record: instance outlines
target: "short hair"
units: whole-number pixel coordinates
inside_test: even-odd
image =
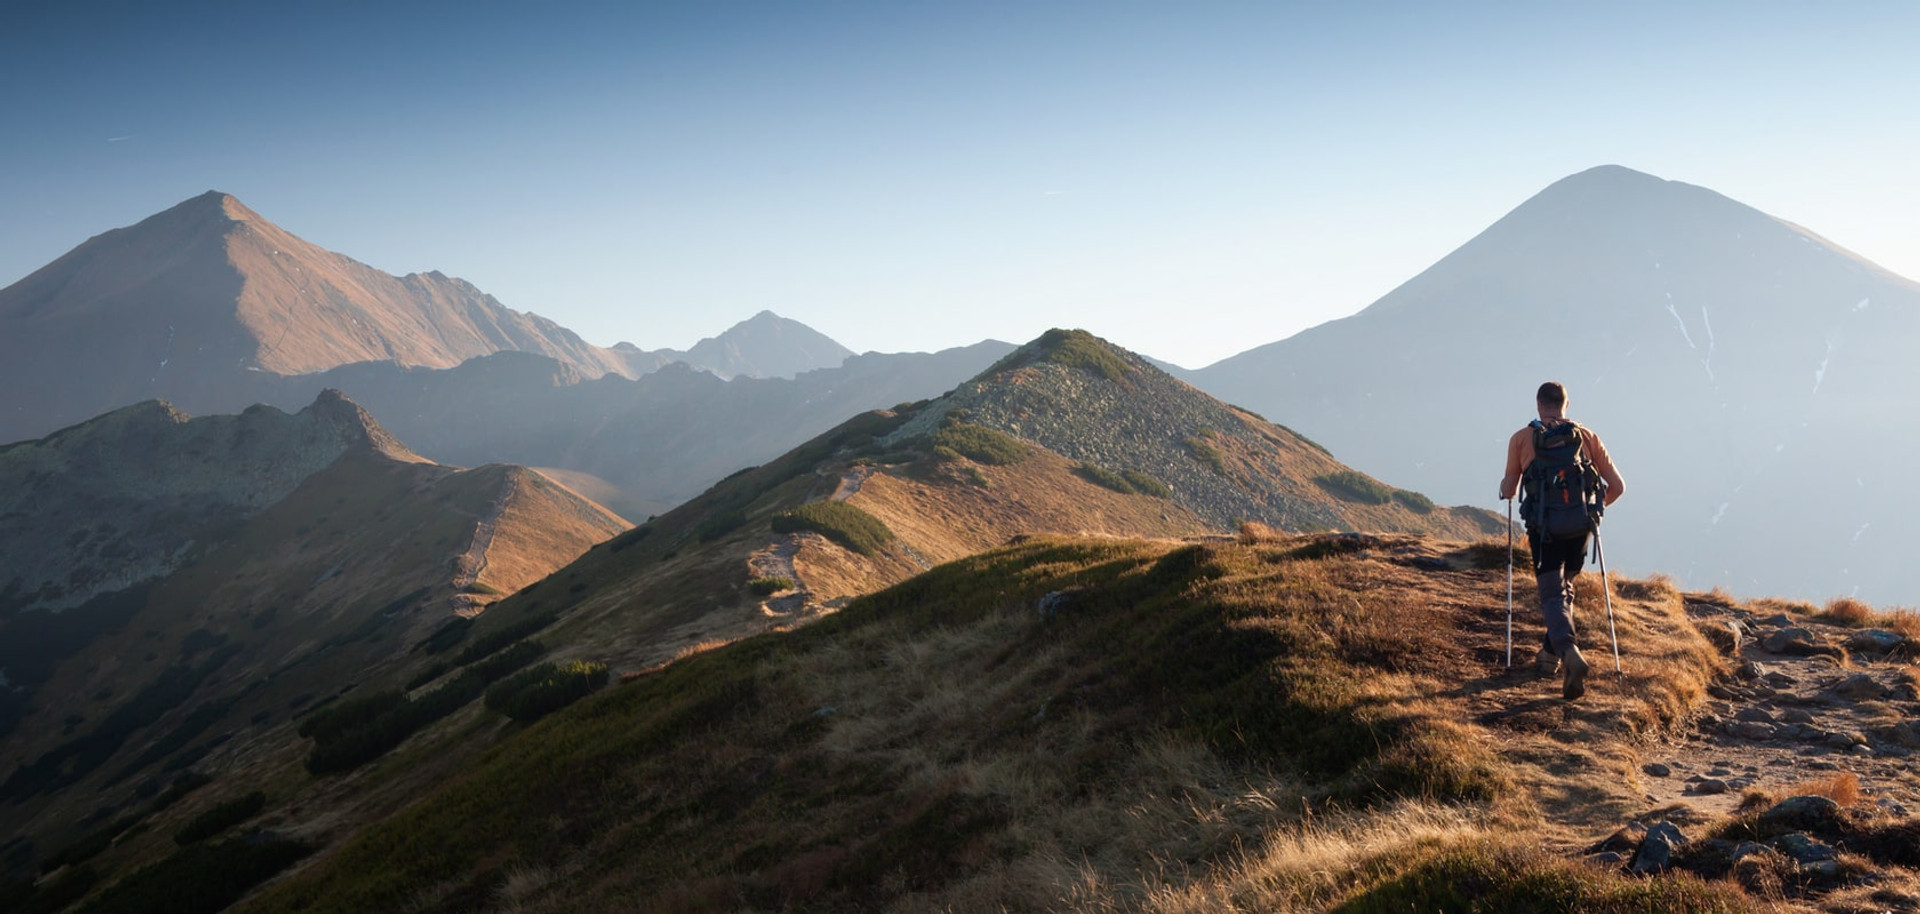
[[[1564,407],[1567,400],[1567,393],[1564,385],[1556,381],[1547,381],[1540,386],[1536,394],[1536,400],[1539,405],[1558,408]]]

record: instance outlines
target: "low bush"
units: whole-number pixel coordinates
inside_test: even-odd
[[[454,661],[456,666],[465,666],[482,659],[508,645],[521,640],[553,624],[557,619],[557,613],[549,611],[530,615],[487,632],[477,638],[457,655]]]
[[[1013,465],[1028,459],[1032,452],[1029,447],[1010,435],[986,427],[963,422],[950,422],[935,433],[932,440],[937,454],[941,454],[940,448],[944,448],[980,463],[991,465]]]
[[[1226,475],[1228,471],[1222,453],[1202,435],[1195,435],[1184,438],[1184,444],[1191,456],[1218,474]]]
[[[1401,489],[1397,489],[1392,492],[1391,498],[1409,510],[1419,514],[1430,514],[1435,508],[1435,504],[1426,496],[1418,492]]]
[[[895,537],[893,532],[880,520],[862,509],[845,502],[824,501],[809,503],[773,516],[771,523],[774,533],[816,532],[849,549],[864,555],[874,555]]]
[[[563,665],[544,663],[523,671],[488,688],[485,697],[485,704],[488,709],[503,713],[517,721],[529,723],[567,706],[604,686],[610,677],[605,664],[576,660]]]
[[[251,819],[265,808],[266,796],[264,792],[257,791],[217,805],[202,812],[173,834],[175,843],[184,846],[210,838],[231,827]]]
[[[287,840],[234,838],[211,844],[191,845],[116,882],[79,908],[80,914],[193,914],[224,909],[254,887],[312,852],[313,847]]]
[[[1351,502],[1376,505],[1384,505],[1393,501],[1395,490],[1361,473],[1350,470],[1342,470],[1316,477],[1313,481],[1330,495]]]
[[[398,692],[387,692],[318,712],[302,724],[301,733],[316,739],[305,765],[313,775],[350,770],[374,759],[402,743],[415,732],[443,718],[484,693],[488,686],[538,658],[546,649],[536,641],[520,641],[472,665],[438,688],[411,699]]]
[[[749,591],[757,596],[768,596],[794,587],[794,583],[790,578],[775,576],[763,576],[752,579],[748,584]]]

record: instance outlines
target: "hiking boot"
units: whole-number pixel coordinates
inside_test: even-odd
[[[1538,676],[1549,677],[1558,672],[1560,661],[1559,656],[1552,653],[1548,647],[1541,647],[1536,655],[1535,663]]]
[[[1563,685],[1563,698],[1570,701],[1580,698],[1586,692],[1585,681],[1590,668],[1577,646],[1569,646],[1564,656],[1565,666],[1565,677]]]

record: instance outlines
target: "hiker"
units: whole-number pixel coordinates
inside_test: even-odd
[[[1500,499],[1507,500],[1521,493],[1521,508],[1533,560],[1541,611],[1547,632],[1535,662],[1542,675],[1552,675],[1564,660],[1563,696],[1570,701],[1583,695],[1589,666],[1575,642],[1574,612],[1575,579],[1582,569],[1590,536],[1595,532],[1602,509],[1620,499],[1625,486],[1598,434],[1566,418],[1567,392],[1561,383],[1549,380],[1539,387],[1535,398],[1539,418],[1513,434],[1508,442],[1505,471],[1500,486]]]

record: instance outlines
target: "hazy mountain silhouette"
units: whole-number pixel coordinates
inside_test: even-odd
[[[707,368],[722,376],[789,377],[811,370],[838,366],[854,353],[837,342],[799,322],[781,317],[770,311],[761,311],[753,317],[734,326],[718,336],[701,340],[678,359],[696,367]]]
[[[26,439],[136,401],[162,398],[194,413],[237,411],[260,376],[299,376],[357,363],[387,363],[405,367],[450,368],[474,357],[508,350],[550,356],[581,379],[611,373],[634,377],[679,360],[726,375],[780,376],[839,364],[850,352],[800,324],[766,312],[686,351],[594,346],[545,317],[512,310],[465,281],[433,272],[393,276],[302,240],[258,215],[231,196],[212,190],[131,226],[102,233],[0,293],[0,440]]]
[[[1920,594],[1920,572],[1902,558],[1920,523],[1886,487],[1920,445],[1920,433],[1895,418],[1920,390],[1911,354],[1920,339],[1920,288],[1806,230],[1700,188],[1606,165],[1558,181],[1442,260],[1359,313],[1193,372],[1194,382],[1223,398],[1279,416],[1356,465],[1444,498],[1492,506],[1506,436],[1533,417],[1532,391],[1549,377],[1570,385],[1573,416],[1599,429],[1622,468],[1630,492],[1606,523],[1610,557],[1624,567],[1673,571],[1694,586],[1723,584],[1748,592],[1814,597],[1857,590],[1867,598],[1912,603]]]

